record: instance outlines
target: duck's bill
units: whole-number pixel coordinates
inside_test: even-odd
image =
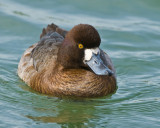
[[[108,67],[105,63],[104,65],[104,63],[100,56],[100,51],[101,50],[97,49],[92,50],[94,49],[90,50],[93,51],[89,53],[89,50],[88,52],[90,55],[90,59],[89,57],[87,58],[86,58],[85,62],[91,69],[95,74],[100,75],[107,75],[111,76],[113,73]],[[85,57],[87,54],[87,52],[85,52]]]

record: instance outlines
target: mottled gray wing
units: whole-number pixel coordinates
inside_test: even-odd
[[[58,50],[61,44],[64,39],[65,38],[58,33],[56,32],[50,32],[48,33],[44,36],[41,39],[38,43],[36,47],[32,50],[31,56],[33,59],[33,64],[34,68],[38,71],[45,68],[46,66],[47,68],[48,63],[52,61],[52,62],[56,61],[57,57]]]

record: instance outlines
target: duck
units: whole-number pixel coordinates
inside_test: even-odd
[[[96,29],[92,25],[86,24],[81,24],[75,25],[72,29],[68,31],[63,29],[52,23],[42,30],[39,41],[28,48],[23,54],[19,62],[18,67],[18,76],[31,88],[37,92],[44,94],[53,96],[58,97],[82,97],[86,98],[99,97],[106,96],[115,92],[117,88],[116,76],[116,72],[113,64],[108,54],[99,48],[101,41],[100,35]]]

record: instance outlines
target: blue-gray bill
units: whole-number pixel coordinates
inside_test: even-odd
[[[88,61],[86,61],[86,63],[92,70],[95,74],[100,75],[109,75],[109,76],[113,75],[113,72],[109,69],[107,65],[105,64],[104,63],[100,57],[100,53],[96,54],[92,53],[92,58]]]

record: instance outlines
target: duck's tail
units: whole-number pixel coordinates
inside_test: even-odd
[[[47,28],[43,28],[42,32],[40,36],[40,39],[48,33],[51,32],[56,32],[63,36],[65,39],[65,36],[67,32],[67,31],[60,28],[56,25],[52,23],[53,24],[48,25]]]

